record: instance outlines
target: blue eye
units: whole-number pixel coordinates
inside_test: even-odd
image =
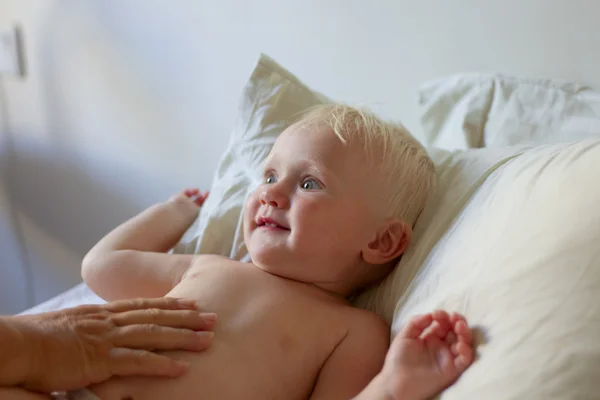
[[[272,184],[276,182],[277,180],[275,176],[271,173],[265,177],[265,183],[268,184]]]
[[[301,187],[304,190],[313,190],[322,188],[320,186],[315,179],[307,179],[303,181]]]

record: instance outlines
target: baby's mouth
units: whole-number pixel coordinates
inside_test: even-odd
[[[291,230],[287,227],[270,218],[264,217],[259,217],[257,221],[257,225],[258,227],[263,229],[278,230],[290,231]]]

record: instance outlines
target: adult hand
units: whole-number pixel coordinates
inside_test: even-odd
[[[12,325],[20,334],[28,354],[27,372],[25,378],[19,382],[24,388],[46,392],[74,389],[101,382],[113,376],[143,375],[148,376],[177,377],[187,372],[188,364],[153,352],[155,350],[181,350],[202,351],[211,345],[216,315],[198,312],[194,301],[169,298],[150,299],[121,300],[101,305],[87,305],[59,311],[34,315],[12,317]]]

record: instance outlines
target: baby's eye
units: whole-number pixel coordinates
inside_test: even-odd
[[[277,180],[274,174],[270,173],[269,174],[265,176],[265,183],[268,184],[272,184],[276,182]]]
[[[301,187],[304,190],[314,190],[322,188],[320,186],[315,179],[307,179],[303,181]]]

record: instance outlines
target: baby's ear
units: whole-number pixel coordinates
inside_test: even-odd
[[[369,242],[363,249],[362,254],[363,259],[366,263],[374,265],[384,264],[389,262],[400,256],[406,249],[410,242],[412,234],[411,226],[405,222],[396,219],[392,219],[385,222],[376,235],[374,239]]]

